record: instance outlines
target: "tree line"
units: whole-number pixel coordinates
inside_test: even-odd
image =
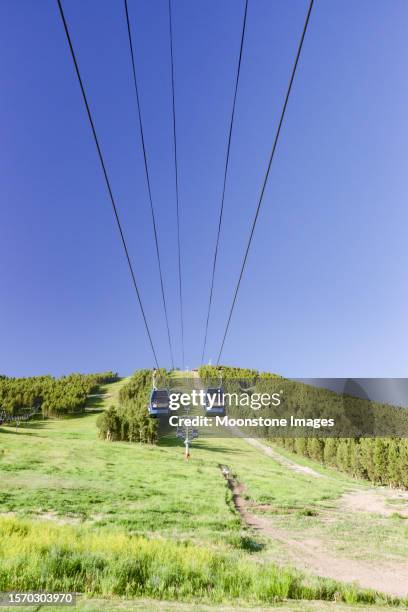
[[[404,438],[319,438],[275,438],[274,441],[290,451],[310,458],[328,466],[333,467],[352,476],[366,479],[376,484],[387,485],[400,488],[408,488],[408,440]]]
[[[236,379],[253,379],[255,380],[259,378],[259,374],[258,370],[252,369],[240,368],[224,366],[212,366],[208,365],[199,367],[199,375],[202,380],[217,381]]]
[[[61,416],[81,412],[85,407],[88,395],[97,391],[100,385],[118,380],[118,374],[110,371],[105,373],[89,374],[83,374],[75,373],[57,378],[46,376],[19,378],[0,376],[0,411],[11,417],[20,415],[26,412],[37,412],[45,416]]]

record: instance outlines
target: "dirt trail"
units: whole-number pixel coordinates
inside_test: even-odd
[[[234,505],[246,525],[268,537],[284,544],[295,567],[323,577],[345,582],[356,582],[360,587],[373,589],[397,597],[406,597],[408,593],[408,562],[397,563],[393,562],[383,562],[375,564],[366,561],[334,556],[326,547],[324,541],[316,538],[297,541],[289,531],[275,527],[269,518],[252,513],[244,497],[245,486],[235,481],[227,466],[220,466],[222,472],[232,493]]]
[[[281,455],[270,447],[256,439],[252,438],[245,438],[247,443],[261,451],[273,459],[278,463],[283,466],[295,472],[319,478],[323,475],[308,466],[301,465]]]
[[[231,432],[237,437],[245,440],[249,444],[258,450],[259,450],[270,457],[281,465],[295,472],[319,478],[323,475],[309,467],[301,465],[281,455],[269,446],[259,441],[258,439],[246,437],[244,433],[237,427],[230,427]]]

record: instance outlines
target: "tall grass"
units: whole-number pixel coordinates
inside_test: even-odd
[[[198,600],[216,603],[237,600],[253,603],[264,603],[287,599],[304,599],[341,600],[348,603],[377,603],[398,604],[396,600],[368,591],[322,579],[307,579],[300,573],[291,569],[283,569],[271,563],[258,563],[239,552],[222,552],[211,546],[196,546],[164,539],[150,539],[127,535],[120,531],[91,530],[84,527],[60,526],[42,522],[34,522],[2,517],[0,521],[0,591],[20,590],[74,591],[92,596],[152,597],[173,600]]]

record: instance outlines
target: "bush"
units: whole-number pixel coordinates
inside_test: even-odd
[[[131,378],[127,384],[122,387],[119,394],[119,402],[116,408],[112,406],[106,411],[98,417],[97,426],[99,429],[99,435],[104,439],[110,441],[118,440],[131,442],[154,443],[157,441],[157,420],[150,417],[148,413],[148,403],[151,389],[152,371],[146,369],[137,371]]]

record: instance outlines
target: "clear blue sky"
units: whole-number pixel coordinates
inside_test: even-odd
[[[290,376],[406,376],[408,333],[407,237],[408,217],[408,79],[408,5],[406,1],[316,0],[252,249],[222,362],[274,371]],[[115,225],[56,4],[53,0],[3,0],[0,4],[0,70],[2,90],[0,101],[0,255],[1,267],[0,372],[13,376],[113,369],[123,374],[154,365]],[[243,2],[236,0],[173,0],[187,366],[199,364],[202,343],[242,16]],[[132,84],[122,0],[65,0],[64,7],[99,133],[161,365],[170,366]],[[247,30],[232,146],[230,170],[207,356],[216,358],[292,64],[307,7],[305,0],[249,0]],[[129,0],[146,137],[176,359],[181,366],[178,310],[174,175],[173,168],[167,0]]]

